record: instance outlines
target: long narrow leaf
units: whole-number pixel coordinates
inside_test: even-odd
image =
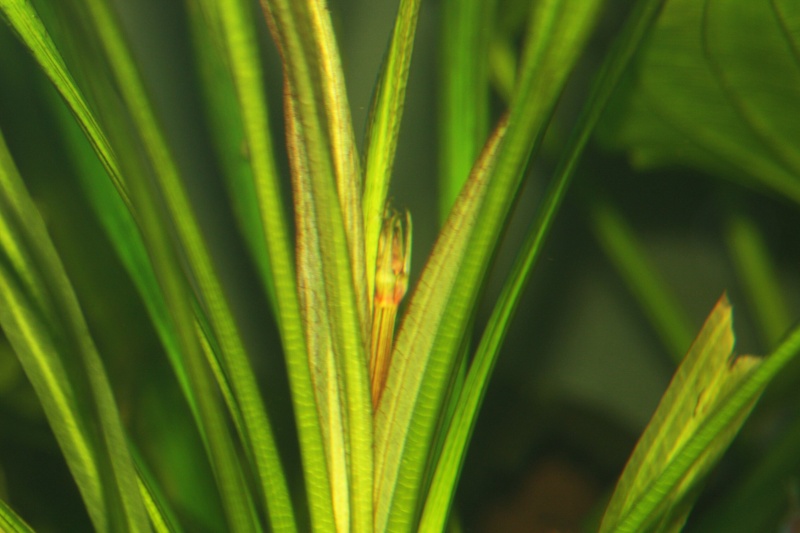
[[[328,445],[338,440],[347,456],[349,511],[349,523],[355,531],[371,531],[373,521],[372,414],[367,368],[368,312],[359,172],[340,64],[328,14],[318,0],[275,0],[262,2],[272,32],[281,52],[286,80],[287,127],[295,133],[288,136],[291,157],[294,162],[297,227],[310,231],[307,250],[320,258],[315,266],[306,255],[298,264],[298,279],[310,282],[300,290],[315,296],[302,299],[304,305],[321,302],[323,309],[303,309],[312,368],[336,369],[336,374],[343,377],[341,384],[327,379],[318,394],[331,395],[333,403],[341,390],[341,408],[330,403],[317,405],[324,424],[330,424]],[[313,314],[322,312],[329,327],[310,332],[315,322]],[[330,470],[334,500],[339,489]],[[338,427],[346,433],[340,439],[331,433]],[[327,339],[314,340],[317,335],[331,336]],[[334,362],[329,360],[329,349],[333,350]],[[326,406],[333,409],[332,415],[323,410]]]
[[[139,215],[138,221],[150,256],[154,258],[153,266],[180,343],[180,348],[191,386],[194,391],[198,409],[202,423],[201,430],[227,519],[228,530],[244,533],[260,531],[255,509],[226,419],[218,388],[203,349],[204,338],[199,334],[196,299],[191,291],[172,240],[165,228],[170,228],[170,222],[157,201],[157,192],[148,180],[134,180],[131,187],[132,198],[137,206]]]
[[[445,525],[454,491],[477,415],[504,337],[531,271],[542,249],[543,244],[577,167],[580,156],[613,90],[647,30],[654,22],[663,0],[647,0],[638,3],[599,71],[589,98],[551,183],[539,212],[494,309],[477,349],[447,432],[441,455],[436,465],[420,523],[420,531],[441,532]]]
[[[333,327],[329,314],[324,311],[328,308],[327,296],[316,281],[324,278],[319,240],[319,235],[315,232],[316,218],[310,198],[309,163],[300,138],[302,129],[292,109],[292,100],[287,102],[287,135],[290,147],[290,159],[294,176],[295,209],[298,222],[296,242],[301,309],[303,309],[308,351],[308,366],[310,366],[318,417],[322,434],[329,485],[322,487],[327,489],[328,504],[332,505],[333,519],[338,531],[348,531],[351,511],[350,498],[350,480],[348,464],[349,440],[346,436],[347,413],[344,407],[342,395],[344,384],[341,365],[337,365],[331,333]]]
[[[99,126],[86,101],[65,64],[63,59],[29,0],[0,0],[0,10],[19,37],[36,59],[39,65],[68,104],[94,148],[125,203],[130,207],[130,202],[113,152],[105,135]]]
[[[365,258],[368,294],[371,301],[374,290],[374,267],[377,257],[379,236],[383,223],[385,207],[403,112],[407,84],[421,0],[401,0],[388,50],[385,57],[372,104],[366,142],[363,206],[365,234]]]
[[[172,326],[166,305],[136,222],[107,176],[87,141],[81,137],[79,128],[65,106],[60,101],[51,103],[68,144],[67,148],[76,168],[88,200],[95,211],[116,252],[139,293],[162,343],[189,405],[196,411],[196,400],[189,384],[175,331]]]
[[[150,255],[157,258],[154,264],[162,291],[177,331],[182,352],[194,391],[204,391],[196,396],[203,423],[200,433],[208,437],[208,448],[232,531],[255,531],[255,519],[251,499],[247,493],[242,473],[220,411],[198,342],[194,334],[192,300],[181,268],[163,231],[173,224],[160,216],[161,200],[154,200],[154,192],[146,179],[136,179],[132,185],[139,200],[135,212]],[[128,124],[123,116],[110,110],[108,103],[99,100],[108,115],[105,121],[112,129],[119,146],[126,148],[121,152],[128,156],[125,160],[127,173],[141,177],[149,175],[150,169],[139,161],[137,151],[127,149],[138,144],[126,129]],[[125,50],[113,30],[113,18],[99,5],[101,18],[105,15],[107,37],[113,41],[112,50],[124,57],[116,63],[124,73],[135,76],[135,70],[127,59]],[[134,109],[148,118],[147,104],[137,83],[125,87],[129,95],[139,89]],[[87,135],[95,135],[97,121],[91,115],[87,117],[72,109]],[[108,80],[96,77],[89,85],[109,87]],[[103,71],[91,69],[90,76],[102,76]],[[61,80],[57,79],[53,81],[58,86]],[[125,198],[124,191],[117,191]],[[98,130],[100,137],[107,138]],[[68,98],[68,104],[74,105]],[[48,65],[41,65],[46,70]]]
[[[271,169],[272,147],[266,113],[262,109],[265,92],[262,87],[256,99],[250,92],[260,87],[258,54],[253,51],[255,43],[252,30],[239,30],[235,47],[226,46],[226,32],[221,20],[217,3],[203,0],[186,0],[194,51],[199,72],[206,113],[210,125],[211,135],[222,170],[239,227],[274,309],[276,305],[272,273],[254,176],[254,167],[260,167],[263,181],[263,168]],[[252,125],[260,125],[258,137],[246,133],[245,122]],[[233,78],[233,68],[238,72],[245,66],[248,70],[238,75],[245,78],[237,84]],[[285,227],[285,210],[282,206],[275,213]],[[279,204],[281,194],[275,194],[272,198]],[[280,321],[280,312],[275,314]]]
[[[33,529],[14,512],[4,501],[0,500],[0,530],[9,533],[34,533]]]
[[[536,3],[520,83],[508,116],[508,128],[497,149],[496,159],[487,176],[482,172],[473,173],[473,179],[489,180],[484,194],[470,198],[466,188],[462,193],[471,223],[444,229],[433,255],[453,237],[447,234],[454,231],[465,254],[444,262],[430,261],[413,295],[398,335],[386,388],[376,416],[376,460],[378,464],[376,506],[376,528],[403,531],[412,529],[417,516],[407,511],[418,507],[428,454],[456,354],[477,296],[475,287],[479,287],[518,188],[530,153],[543,131],[560,91],[590,32],[601,2],[554,1]],[[445,300],[434,305],[420,305],[414,301]],[[451,218],[461,217],[454,208]],[[439,282],[444,275],[448,283]]]
[[[443,66],[440,94],[441,124],[440,132],[439,213],[443,221],[446,217],[467,177],[487,134],[489,117],[489,46],[491,34],[494,29],[494,17],[497,0],[448,0],[442,3],[442,46],[440,62]]]
[[[0,137],[0,246],[3,255],[0,264],[1,297],[0,322],[38,395],[81,493],[95,527],[99,530],[148,531],[150,526],[139,494],[136,477],[112,391],[76,297],[40,216],[25,188],[2,138]]]
[[[239,333],[238,328],[212,262],[208,248],[180,177],[177,165],[171,154],[132,58],[113,14],[102,0],[91,0],[87,6],[110,66],[114,80],[128,109],[141,141],[151,162],[160,187],[160,194],[165,202],[173,225],[176,230],[199,290],[199,297],[221,349],[221,357],[245,424],[242,440],[251,450],[263,495],[263,506],[267,506],[266,495],[276,491],[282,502],[290,502],[286,481],[271,428],[248,356]],[[287,511],[275,509],[279,519]]]

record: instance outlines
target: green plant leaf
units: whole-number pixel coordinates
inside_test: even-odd
[[[137,471],[139,489],[150,520],[155,533],[179,533],[183,531],[160,487],[136,448],[129,443],[133,460]]]
[[[189,405],[196,414],[196,399],[189,383],[176,334],[172,325],[169,313],[136,222],[111,182],[87,139],[80,134],[80,128],[64,103],[52,98],[51,103],[67,144],[67,148],[86,195],[108,236],[111,243],[139,293],[162,343]]]
[[[635,77],[627,91],[620,91],[613,113],[609,113],[603,138],[612,146],[627,150],[636,166],[651,167],[683,162],[724,177],[731,177],[774,190],[795,202],[800,202],[800,153],[796,141],[800,133],[797,122],[789,118],[796,116],[800,99],[800,55],[798,51],[798,4],[790,0],[777,0],[766,2],[736,2],[673,0],[667,4],[646,48],[638,59]]]
[[[444,529],[470,437],[504,337],[527,281],[577,167],[580,156],[613,90],[637,47],[655,19],[664,0],[648,0],[638,2],[597,74],[590,96],[555,172],[554,177],[524,245],[517,258],[487,325],[470,367],[456,403],[454,413],[448,425],[442,450],[434,471],[420,522],[420,531],[438,532]]]
[[[733,356],[734,338],[731,307],[724,295],[715,307],[679,368],[628,462],[604,515],[600,531],[669,531],[681,526],[687,517],[697,491],[693,490],[728,447],[746,418],[766,383],[754,384],[751,378],[762,363],[762,359],[752,356]]]
[[[378,245],[379,237],[384,221],[384,215],[405,100],[405,96],[421,0],[401,0],[391,38],[374,94],[366,137],[363,202],[367,291],[370,302],[373,297],[375,270],[372,266],[377,264]]]
[[[34,533],[34,530],[19,517],[4,501],[0,500],[0,529],[7,533]]]
[[[601,2],[573,4],[569,1],[547,1],[534,6],[519,84],[507,117],[508,123],[495,133],[452,211],[410,300],[397,337],[386,387],[376,414],[376,530],[411,531],[418,517],[426,466],[431,459],[428,454],[446,397],[450,376],[480,287],[517,189],[521,183],[529,156],[541,137],[557,97],[591,30]]]
[[[394,348],[387,382],[376,413],[375,458],[376,493],[376,531],[391,530],[394,526],[387,526],[397,490],[397,479],[404,450],[404,435],[395,424],[399,421],[410,424],[416,398],[409,394],[419,387],[422,376],[419,370],[425,362],[425,353],[431,352],[436,324],[417,317],[425,310],[434,316],[443,314],[447,300],[435,288],[450,287],[454,284],[457,270],[451,266],[463,261],[466,250],[468,232],[476,222],[477,210],[474,206],[485,196],[489,173],[495,163],[498,149],[506,130],[505,122],[501,124],[489,140],[470,177],[451,212],[425,268],[421,279],[411,298]],[[398,516],[397,520],[412,521],[414,516]],[[404,350],[408,350],[409,357],[403,356]],[[405,372],[407,376],[398,373]]]
[[[193,387],[203,422],[201,432],[205,438],[231,530],[242,531],[257,531],[257,518],[218,402],[194,327],[195,297],[190,291],[167,229],[174,227],[188,254],[188,262],[201,289],[203,303],[215,320],[214,324],[226,334],[220,345],[233,351],[232,358],[223,358],[238,393],[248,401],[236,403],[250,425],[244,443],[256,450],[248,455],[263,459],[257,463],[264,468],[270,463],[270,450],[269,426],[264,417],[259,420],[259,409],[263,414],[263,406],[252,388],[255,384],[242,350],[237,352],[238,338],[231,327],[231,318],[212,269],[195,221],[162,134],[154,118],[135,68],[111,13],[99,1],[73,7],[87,9],[100,34],[97,39],[99,49],[106,53],[116,79],[108,78],[105,65],[93,63],[83,72],[90,77],[87,83],[96,93],[95,100],[104,112],[104,123],[113,134],[117,154],[123,157],[127,175],[149,176],[155,168],[162,190],[154,190],[148,178],[133,180],[132,187],[138,200],[134,214],[151,257],[155,257],[154,266],[180,341],[181,349]],[[95,44],[90,32],[83,32],[71,39],[76,47]],[[72,109],[79,121],[88,120],[89,124],[82,124],[83,130],[93,135],[98,121],[88,118]],[[115,86],[133,114],[130,118],[126,111],[115,107]],[[175,216],[172,220],[164,218],[161,209],[165,203]],[[150,165],[140,160],[140,146],[151,159]],[[262,468],[259,472],[263,481],[273,474]],[[98,60],[94,49],[87,57]],[[132,123],[139,136],[129,130]],[[246,394],[240,391],[251,386]]]
[[[218,6],[212,2],[193,0],[186,3],[197,67],[200,75],[206,114],[210,125],[211,135],[222,170],[240,230],[258,270],[278,321],[282,318],[276,308],[274,284],[264,228],[262,224],[262,213],[274,213],[279,228],[286,226],[285,209],[280,200],[279,187],[275,184],[276,174],[263,84],[259,76],[262,72],[253,29],[253,9],[246,10],[247,16],[238,25],[241,29],[233,32],[225,31]],[[272,209],[259,210],[259,197],[266,200]],[[264,185],[257,189],[253,167],[258,168],[259,182]],[[239,20],[241,16],[234,16],[242,10],[238,8],[228,15]],[[236,68],[238,83],[233,79],[232,70]],[[257,195],[260,189],[273,194]],[[287,236],[283,236],[285,247],[289,245]],[[243,115],[240,109],[248,109]]]
[[[271,0],[262,2],[271,31],[282,55],[286,85],[287,138],[292,166],[298,243],[298,275],[302,310],[311,367],[317,394],[317,407],[325,441],[336,525],[360,531],[371,531],[373,523],[372,496],[373,492],[372,409],[367,371],[368,303],[366,284],[360,174],[339,57],[328,13],[318,1]],[[331,529],[331,525],[314,523],[314,528]]]
[[[126,208],[91,150],[87,153],[88,144],[72,132],[76,127],[71,116],[66,116],[61,106],[57,106],[56,112],[64,131],[84,189],[110,240],[141,296],[172,365],[185,396],[191,408],[200,434],[207,438],[209,420],[198,411],[198,395],[209,396],[208,389],[197,389],[199,381],[191,377],[187,368],[185,345],[181,345],[181,340],[155,271],[151,263],[136,222]],[[163,512],[165,505],[159,502],[150,492],[146,492],[147,484],[140,478],[140,488],[154,527],[177,531],[174,520],[168,520]],[[216,371],[218,383],[224,390],[223,394],[240,429],[244,425],[227,381],[221,371],[215,355],[206,352],[206,358]],[[199,326],[202,311],[197,311],[194,321],[197,337],[204,348],[208,343],[206,336],[208,331]],[[234,498],[242,501],[242,494],[235,494]]]
[[[38,396],[80,491],[96,530],[149,531],[148,519],[138,489],[136,476],[112,390],[76,297],[39,213],[28,194],[1,136],[0,139],[0,285],[0,323]]]
[[[489,45],[494,27],[496,0],[448,0],[442,3],[442,38],[440,63],[448,68],[442,68],[439,101],[441,122],[440,135],[439,209],[441,220],[445,220],[464,183],[488,133],[489,113]]]
[[[21,40],[33,55],[44,72],[67,103],[93,146],[126,205],[131,206],[112,148],[66,66],[61,55],[29,0],[0,0],[0,11]]]
[[[208,319],[220,350],[219,354],[244,424],[241,439],[255,463],[264,508],[270,509],[270,519],[279,525],[288,520],[290,530],[293,521],[287,484],[271,427],[249,358],[239,333],[237,324],[218,277],[205,240],[181,179],[178,166],[172,155],[164,134],[159,125],[132,57],[113,14],[105,3],[99,0],[87,2],[86,8],[107,59],[113,86],[117,88],[128,110],[139,141],[145,150],[158,184],[158,194],[166,206],[170,216],[170,226],[174,227],[198,290],[198,300]]]

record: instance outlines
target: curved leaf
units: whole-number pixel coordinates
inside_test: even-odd
[[[683,162],[724,177],[733,177],[770,188],[796,202],[800,202],[800,152],[797,147],[798,125],[791,117],[797,116],[800,99],[800,57],[798,45],[798,6],[791,0],[778,0],[758,2],[721,2],[714,0],[673,0],[668,3],[636,65],[635,77],[627,91],[619,91],[614,112],[605,123],[604,138],[612,146],[627,150],[636,165],[646,167]]]
[[[125,203],[130,207],[130,201],[112,149],[105,135],[66,66],[63,59],[29,0],[0,0],[0,11],[25,45],[34,56],[42,69],[68,104],[94,148]]]
[[[94,525],[100,531],[149,531],[149,522],[138,489],[136,476],[112,390],[76,297],[39,213],[25,188],[0,135],[0,276],[0,323],[38,396],[80,491]]]
[[[114,86],[118,88],[137,132],[138,138],[145,150],[160,187],[158,193],[166,206],[192,274],[199,289],[198,298],[208,318],[220,349],[220,356],[244,422],[243,444],[251,450],[264,498],[274,491],[282,494],[280,501],[289,502],[285,479],[271,427],[255,377],[235,319],[214,267],[208,247],[180,176],[178,168],[148,98],[142,81],[113,14],[105,3],[99,0],[87,2],[87,9],[107,58]],[[280,510],[277,516],[285,516],[286,510]]]

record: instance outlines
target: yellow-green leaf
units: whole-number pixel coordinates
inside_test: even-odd
[[[372,299],[374,287],[374,268],[370,268],[376,261],[379,237],[383,223],[384,213],[405,100],[406,88],[421,0],[401,0],[399,7],[392,36],[375,92],[369,119],[366,144],[363,204],[365,235],[365,254],[368,297]]]
[[[735,356],[734,351],[734,337],[731,306],[724,295],[714,308],[678,370],[635,449],[618,483],[603,519],[600,532],[644,531],[659,523],[658,530],[670,530],[684,522],[691,504],[691,490],[716,462],[735,436],[758,397],[752,395],[734,415],[721,419],[717,414],[761,364],[762,359],[752,356]],[[713,431],[711,439],[699,442],[697,437],[705,432]]]

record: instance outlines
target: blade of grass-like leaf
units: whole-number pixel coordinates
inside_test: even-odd
[[[260,109],[242,106],[226,55],[228,49],[236,59],[241,53],[255,75],[260,69],[260,64],[247,62],[252,53],[251,36],[243,33],[236,47],[225,47],[225,38],[217,4],[212,2],[191,0],[186,2],[196,61],[201,78],[206,113],[211,124],[211,133],[240,230],[267,291],[267,296],[274,309],[276,305],[274,284],[258,202],[252,166],[259,166],[259,154],[254,156],[253,150],[267,150],[266,157],[271,158],[272,154],[268,123]],[[263,139],[259,144],[245,138],[244,120],[263,123]],[[285,217],[282,209],[275,212],[276,216]],[[265,103],[258,98],[256,105],[261,107]],[[248,109],[247,113],[242,116],[241,109]],[[276,318],[280,320],[280,313],[275,312]]]
[[[195,394],[198,409],[202,422],[200,429],[215,477],[227,520],[228,530],[244,533],[261,531],[251,497],[219,397],[219,392],[202,345],[204,341],[199,329],[197,302],[191,290],[172,238],[171,224],[161,207],[155,185],[148,180],[134,180],[131,184],[131,193],[138,210],[138,221],[149,253],[153,260],[153,267],[176,331],[188,377]],[[134,175],[145,175],[145,171],[140,167],[133,166]],[[136,159],[128,162],[135,165]]]
[[[416,335],[422,340],[432,341],[431,322],[421,321],[413,323],[416,307],[441,314],[446,301],[431,290],[422,290],[426,287],[453,286],[456,271],[439,266],[445,263],[456,264],[463,259],[467,242],[463,235],[458,232],[458,228],[468,228],[476,223],[477,210],[472,206],[485,195],[489,171],[495,163],[498,147],[506,130],[503,122],[490,138],[469,179],[455,204],[424,270],[430,278],[427,285],[420,285],[411,298],[400,333],[406,328],[414,327],[424,333]],[[395,348],[388,381],[376,413],[376,442],[375,465],[376,493],[376,531],[388,531],[387,524],[396,489],[391,476],[398,476],[399,464],[402,458],[403,447],[389,440],[393,428],[386,420],[386,410],[391,407],[399,413],[393,413],[395,418],[408,421],[414,403],[398,398],[397,387],[407,386],[407,382],[392,378],[392,368],[397,368],[393,358],[399,353],[397,344]],[[388,398],[395,398],[394,405],[390,404]],[[430,265],[438,265],[436,271]],[[395,438],[404,438],[395,434]]]
[[[86,5],[106,55],[116,84],[125,103],[155,172],[160,188],[160,194],[166,204],[199,290],[199,297],[221,349],[221,357],[245,425],[242,439],[254,459],[264,507],[270,510],[269,517],[277,524],[293,521],[287,484],[272,431],[248,356],[238,331],[238,327],[216,273],[207,246],[179,175],[178,168],[171,154],[146,94],[143,84],[114,16],[102,0],[91,0]]]
[[[77,124],[62,102],[53,101],[52,105],[72,159],[86,194],[109,238],[139,293],[162,343],[189,405],[196,414],[196,400],[189,384],[176,335],[156,277],[134,218],[109,180],[106,173],[86,139],[81,136]]]
[[[256,190],[268,249],[276,278],[274,284],[277,288],[277,309],[281,318],[279,322],[293,386],[298,423],[301,435],[307,487],[311,504],[315,507],[329,507],[329,484],[322,461],[318,436],[320,432],[319,419],[313,409],[313,392],[305,344],[300,326],[301,321],[290,245],[275,165],[272,154],[272,142],[269,136],[269,125],[253,19],[247,6],[241,2],[222,9],[207,3],[207,9],[212,17],[217,18],[221,28],[228,62],[234,81],[240,109],[248,110],[243,115],[245,137],[256,182]],[[312,409],[308,414],[300,411]]]
[[[0,530],[1,530],[7,533],[34,533],[34,530],[24,521],[2,500],[0,500]]]
[[[770,347],[775,346],[788,329],[791,322],[789,314],[767,246],[755,222],[751,218],[737,212],[729,214],[726,226],[726,239],[736,270],[758,320],[762,339]]]
[[[99,530],[149,531],[149,523],[138,490],[136,476],[111,388],[75,295],[42,220],[27,192],[8,152],[4,140],[0,137],[0,245],[3,257],[0,266],[1,295],[0,322],[39,398],[81,493],[95,527]]]
[[[452,225],[448,221],[411,299],[397,338],[386,388],[376,415],[376,529],[398,531],[413,529],[431,442],[457,352],[486,270],[517,189],[521,182],[529,155],[541,136],[558,95],[591,30],[601,1],[579,2],[554,0],[535,4],[518,90],[511,105],[506,133],[498,145],[493,166],[474,173],[471,179],[487,180],[485,192],[475,196],[465,186],[463,213],[453,210],[452,219],[465,217],[467,223]],[[451,246],[453,239],[464,252],[444,261],[441,252],[444,246]]]
[[[724,295],[715,307],[679,368],[628,462],[603,518],[600,531],[642,531],[657,523],[665,527],[679,526],[685,519],[696,491],[692,490],[716,462],[733,439],[767,382],[756,382],[752,379],[763,361],[758,357],[733,355],[734,338],[731,307]]]
[[[300,302],[304,315],[308,352],[308,364],[311,370],[318,417],[321,429],[328,477],[327,494],[323,493],[317,497],[328,496],[328,505],[332,507],[334,525],[327,526],[340,531],[348,531],[350,519],[350,482],[347,462],[349,441],[346,436],[347,414],[343,407],[342,391],[343,385],[341,367],[337,365],[331,336],[332,326],[329,316],[325,311],[328,306],[325,293],[316,281],[324,278],[318,235],[315,230],[316,218],[310,198],[310,188],[307,157],[301,138],[301,126],[293,110],[293,101],[290,97],[287,101],[287,137],[290,147],[289,154],[292,167],[294,192],[298,224],[296,234],[296,248]]]
[[[442,81],[439,98],[441,113],[440,144],[441,148],[439,180],[439,213],[442,221],[444,221],[466,179],[487,135],[489,116],[489,46],[497,0],[446,0],[442,6],[442,40],[440,61]]]
[[[324,302],[324,309],[304,310],[307,332],[313,321],[312,313],[322,313],[330,327],[310,334],[308,346],[322,351],[309,353],[312,368],[338,368],[337,374],[343,376],[341,387],[342,407],[328,405],[343,417],[342,430],[346,431],[341,440],[348,459],[348,483],[351,527],[357,531],[371,531],[373,522],[372,503],[372,416],[366,354],[368,323],[360,185],[354,144],[339,60],[328,14],[318,0],[297,1],[274,0],[262,2],[272,32],[281,52],[286,80],[287,128],[295,132],[288,137],[291,158],[295,163],[294,182],[298,220],[296,226],[314,234],[309,240],[309,252],[319,254],[320,260],[316,266],[306,261],[298,263],[298,279],[311,282],[301,290],[322,300],[305,299],[303,303]],[[319,393],[336,395],[336,383],[329,379]],[[327,345],[332,348],[335,361],[327,364]],[[317,335],[330,336],[329,340],[314,340]],[[332,489],[335,500],[338,487],[334,484]],[[339,422],[323,419],[323,424]]]
[[[25,45],[33,55],[44,72],[68,104],[91,143],[126,205],[131,206],[113,151],[84,98],[73,79],[56,47],[29,0],[0,0],[0,11]]]
[[[192,410],[200,435],[206,435],[205,423],[197,408],[196,390],[188,375],[181,346],[162,292],[135,221],[120,199],[88,145],[75,130],[77,129],[72,119],[64,110],[61,105],[56,111],[75,162],[86,193],[109,236],[111,242],[133,280],[148,311],[175,372],[184,394]],[[228,382],[215,355],[219,350],[213,351],[208,347],[210,331],[208,327],[201,327],[202,311],[195,306],[195,328],[207,360],[220,387],[238,430],[243,433],[244,424]],[[142,494],[156,528],[152,498],[148,499]],[[175,530],[176,520],[168,520],[171,530]],[[199,394],[207,394],[206,390]]]
[[[405,101],[405,96],[421,0],[401,0],[390,42],[373,98],[366,138],[363,204],[365,243],[365,258],[368,299],[373,300],[375,270],[369,266],[377,264],[378,242],[383,223],[386,203]]]
[[[164,232],[171,224],[159,216],[160,202],[153,199],[154,192],[150,190],[148,180],[141,179],[133,181],[138,194],[137,220],[145,236],[145,242],[152,257],[157,257],[154,265],[164,297],[173,319],[190,380],[194,390],[200,391],[197,402],[203,421],[200,432],[207,437],[208,450],[229,521],[230,529],[236,531],[255,531],[255,522],[251,499],[245,487],[244,480],[219,406],[213,394],[214,389],[194,333],[190,293],[172,246]],[[97,121],[90,115],[72,109],[87,134],[93,140],[106,138],[96,125]],[[128,169],[132,175],[145,176],[150,172],[135,159],[127,158]],[[110,122],[118,130],[124,130],[126,125],[122,119],[116,124],[117,114],[112,112]],[[68,84],[66,90],[58,85],[64,81],[56,77],[52,82],[63,91],[72,91],[72,85]],[[83,100],[76,103],[65,97],[69,105],[83,105]],[[35,29],[46,35],[45,30],[40,23]],[[97,151],[106,146],[95,143],[93,145]],[[103,153],[97,153],[101,160],[108,163]],[[109,173],[118,172],[115,162]],[[43,64],[42,68],[47,72],[51,65]],[[67,71],[63,79],[72,80]],[[122,180],[114,180],[115,185],[119,185]],[[119,137],[127,137],[117,131]],[[123,199],[128,197],[119,191]]]
[[[420,522],[420,531],[438,532],[444,529],[458,478],[476,418],[504,337],[531,271],[537,259],[576,169],[581,154],[613,90],[646,32],[652,25],[664,0],[647,0],[638,2],[600,69],[594,82],[592,91],[556,170],[554,180],[549,186],[546,196],[485,329],[455,408],[455,412],[448,428],[441,454],[436,465]]]
[[[286,91],[297,99],[296,111],[301,123],[307,152],[314,167],[310,169],[315,180],[315,192],[321,196],[322,204],[315,207],[323,213],[330,210],[331,221],[336,223],[336,233],[343,220],[348,255],[337,254],[349,258],[353,281],[347,284],[354,287],[356,308],[362,329],[366,333],[369,321],[367,290],[363,282],[366,276],[364,247],[361,174],[340,59],[327,8],[321,0],[305,0],[294,2],[286,0],[261,0],[270,30],[281,52],[287,84]],[[330,200],[320,192],[329,189],[331,180],[336,184],[335,191],[338,196],[339,210],[321,209]],[[326,247],[333,239],[327,238],[320,242]]]
[[[157,482],[143,459],[136,448],[132,444],[130,447],[132,456],[137,473],[139,489],[152,526],[155,533],[182,533],[182,529],[174,513]]]
[[[680,362],[692,340],[691,330],[686,314],[661,279],[637,242],[632,230],[613,206],[605,200],[596,200],[591,207],[592,228],[601,246],[609,259],[614,265],[646,314],[668,352],[676,363]]]

